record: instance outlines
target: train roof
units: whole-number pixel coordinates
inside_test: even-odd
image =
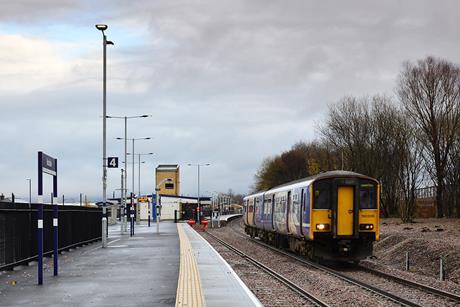
[[[377,181],[376,179],[365,175],[354,172],[348,171],[338,170],[334,170],[336,171],[331,171],[325,172],[308,177],[289,182],[273,187],[265,191],[260,191],[256,193],[247,196],[255,197],[253,196],[258,196],[264,193],[269,192],[277,192],[282,191],[285,187],[289,186],[293,188],[301,187],[306,184],[307,185],[311,184],[313,181],[321,179],[340,177],[344,178],[349,177],[355,177]]]
[[[293,181],[270,188],[269,190],[276,189],[286,186],[292,185],[298,183],[315,180],[328,178],[339,177],[356,177],[373,180],[375,181],[377,180],[373,178],[365,175],[354,172],[348,171],[337,170],[333,171],[330,171],[321,173],[308,177]]]

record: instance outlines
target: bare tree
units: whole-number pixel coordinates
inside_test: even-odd
[[[416,205],[416,191],[420,186],[423,181],[423,159],[422,155],[423,151],[423,146],[416,136],[417,132],[409,120],[403,115],[398,117],[398,120],[394,124],[401,133],[397,134],[397,141],[399,154],[398,155],[401,160],[399,164],[399,168],[397,172],[398,176],[398,185],[400,190],[401,198],[399,206],[399,213],[403,223],[412,222],[415,213]],[[401,114],[404,114],[403,110]]]
[[[266,190],[272,187],[291,181],[307,177],[322,172],[330,170],[337,169],[337,157],[336,152],[330,150],[328,146],[318,142],[313,142],[307,143],[303,142],[299,142],[290,149],[277,156],[265,159],[255,176],[255,184],[252,192]]]
[[[447,184],[446,188],[447,192],[447,202],[449,203],[448,212],[449,216],[454,216],[460,219],[460,135],[459,135],[449,155],[447,178],[446,182]]]
[[[443,217],[446,210],[445,194],[446,188],[446,179],[449,155],[455,140],[460,123],[460,71],[457,66],[445,60],[428,57],[414,64],[406,62],[400,76],[398,84],[398,93],[402,104],[420,132],[418,137],[426,152],[427,169],[436,185],[437,193],[436,197],[438,217]]]
[[[381,96],[359,98],[353,97],[346,97],[331,107],[325,125],[319,128],[325,144],[332,144],[336,152],[343,153],[344,159],[344,168],[378,178],[384,187],[381,194],[381,205],[385,216],[397,215],[400,196],[397,177],[398,170],[402,161],[399,157],[397,138],[399,134],[403,133],[394,123],[398,122],[399,112],[388,97]]]

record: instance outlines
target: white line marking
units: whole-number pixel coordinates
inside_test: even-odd
[[[100,248],[102,248],[102,245],[101,245],[97,246],[97,247],[90,250],[86,251],[83,253],[81,254],[86,254],[90,252],[94,251]],[[114,240],[108,243],[107,245],[111,245],[110,244],[120,240],[121,239],[118,239]]]
[[[108,243],[107,245],[109,245],[122,239],[117,239],[115,240],[114,240]]]

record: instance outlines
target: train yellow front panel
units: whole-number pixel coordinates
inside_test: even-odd
[[[337,235],[353,235],[353,215],[354,191],[353,187],[346,186],[338,187],[338,200],[337,207],[338,207],[337,214]]]

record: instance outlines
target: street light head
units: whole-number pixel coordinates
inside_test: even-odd
[[[111,41],[107,40],[106,43],[106,45],[114,45],[113,41]]]
[[[210,166],[210,163],[206,163],[205,166]]]
[[[107,30],[108,26],[104,24],[96,24],[95,26],[98,30],[103,31]]]
[[[192,166],[192,164],[190,163],[186,164],[189,166]]]
[[[150,117],[150,115],[142,115],[141,117],[143,118]]]
[[[123,140],[125,138],[118,137],[115,139],[119,140]]]
[[[151,139],[151,137],[147,137],[144,139],[149,140]]]

